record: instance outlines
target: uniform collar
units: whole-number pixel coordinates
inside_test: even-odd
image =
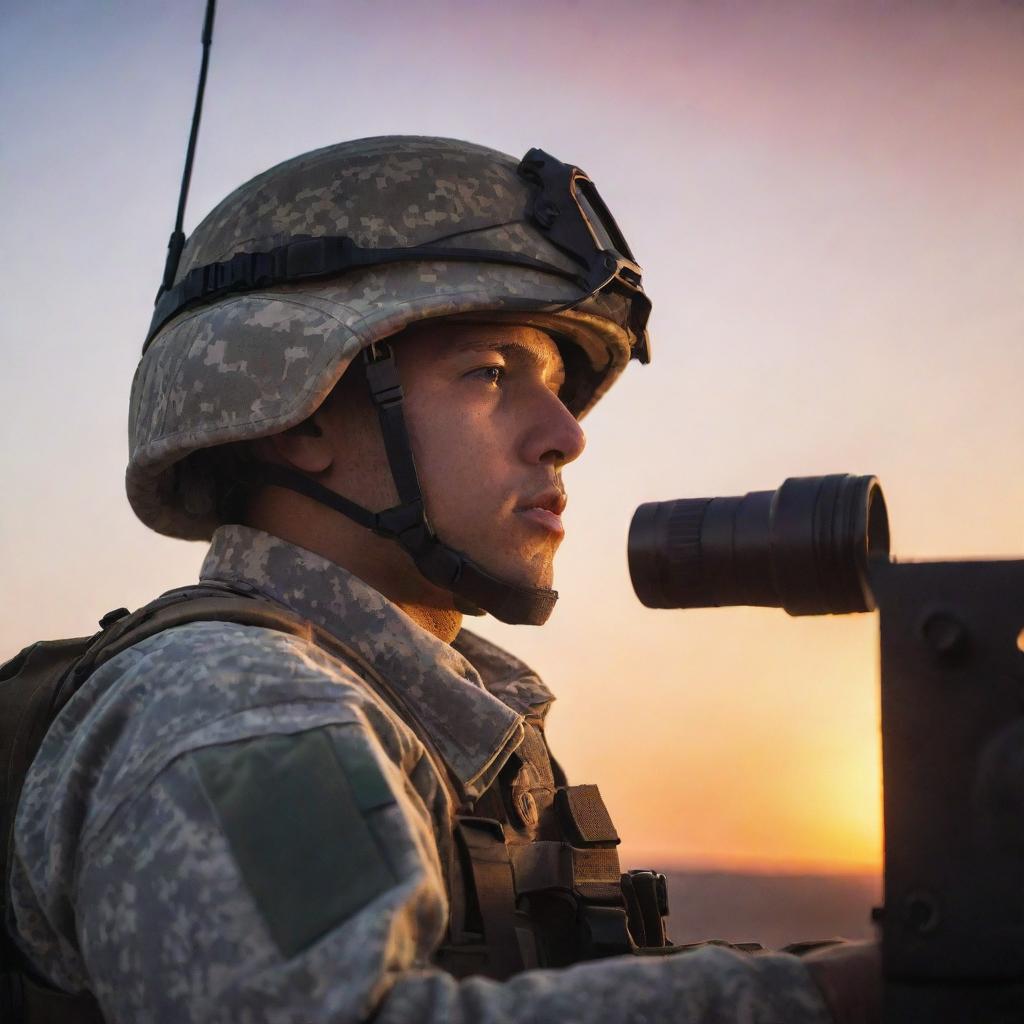
[[[453,643],[454,648],[466,658],[478,672],[487,690],[541,729],[549,709],[555,698],[550,690],[529,666],[502,649],[468,630],[462,629]]]
[[[236,524],[217,529],[201,570],[201,578],[245,585],[322,627],[362,655],[415,710],[421,727],[447,764],[466,797],[474,800],[489,786],[523,736],[523,715],[531,710],[520,701],[500,699],[485,687],[479,672],[463,654],[419,626],[397,606],[350,572],[321,556],[258,530]],[[489,651],[504,653],[481,641]],[[528,673],[525,665],[510,660]]]

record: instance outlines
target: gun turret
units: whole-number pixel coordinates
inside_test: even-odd
[[[891,559],[887,509],[878,481],[869,475],[790,478],[776,491],[752,492],[743,497],[686,499],[639,506],[631,523],[628,550],[633,587],[643,603],[656,609],[752,605],[782,607],[792,615],[879,611],[880,633],[884,827],[884,906],[872,912],[882,937],[886,1024],[1008,1024],[1024,1020],[1024,560],[901,562]]]

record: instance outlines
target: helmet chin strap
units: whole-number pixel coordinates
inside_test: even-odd
[[[391,345],[381,342],[364,350],[364,367],[370,393],[378,413],[389,464],[400,503],[380,512],[371,512],[298,471],[271,463],[260,463],[250,475],[252,482],[285,488],[301,494],[344,515],[381,536],[394,540],[410,555],[421,574],[433,584],[454,594],[459,612],[478,615],[487,612],[504,623],[539,625],[548,620],[558,596],[555,590],[515,585],[490,573],[467,556],[440,541],[427,520],[402,405],[404,398]]]

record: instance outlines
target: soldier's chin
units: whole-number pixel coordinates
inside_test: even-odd
[[[520,587],[530,588],[551,589],[553,582],[553,567],[550,555],[546,553],[533,557],[508,558],[503,567],[488,568],[488,571],[505,581]]]
[[[475,549],[478,545],[472,544],[461,549],[464,555],[490,575],[506,583],[525,588],[551,589],[553,582],[553,550],[527,550],[492,549],[485,554],[478,554]]]

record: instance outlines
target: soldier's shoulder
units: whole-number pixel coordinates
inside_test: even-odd
[[[186,693],[199,702],[217,701],[231,705],[272,703],[282,700],[342,699],[349,691],[363,692],[365,688],[357,669],[334,651],[330,655],[308,638],[261,626],[218,621],[200,621],[177,626],[142,640],[110,660],[97,674],[114,676],[125,693],[140,690],[181,697]]]
[[[156,634],[121,652],[97,669],[56,719],[39,750],[26,781],[21,808],[51,806],[71,800],[85,807],[86,832],[95,833],[117,808],[149,788],[169,765],[192,751],[278,734],[295,734],[325,726],[353,724],[377,735],[392,758],[401,762],[411,744],[405,729],[380,713],[377,699],[351,667],[316,647],[311,641],[271,629],[214,621],[185,624]]]
[[[51,725],[33,764],[26,787],[60,788],[71,777],[83,775],[97,782],[102,776],[134,777],[135,784],[187,750],[252,735],[314,727],[321,723],[366,720],[359,706],[374,699],[352,667],[318,649],[311,641],[268,628],[211,621],[180,625],[147,638],[115,655],[93,672]]]
[[[374,712],[381,701],[353,667],[337,654],[324,651],[310,639],[266,627],[211,621],[185,624],[147,638],[113,658],[86,685],[95,689],[96,709],[120,708],[135,747],[165,747],[174,736],[187,745],[224,741],[218,737],[235,734],[239,729],[256,733],[279,731],[285,721],[300,729],[304,723],[340,722],[366,718],[367,707]]]

